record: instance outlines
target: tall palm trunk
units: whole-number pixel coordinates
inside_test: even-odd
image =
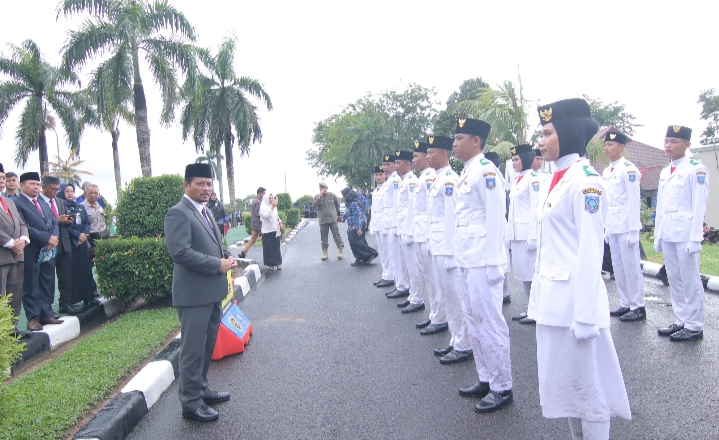
[[[216,164],[217,176],[219,188],[219,198],[221,203],[225,203],[224,202],[223,196],[224,192],[223,174],[222,167],[222,157],[219,144],[213,148],[216,150]]]
[[[143,177],[148,177],[152,176],[150,147],[150,132],[148,120],[147,104],[143,86],[140,74],[137,49],[133,55],[134,79],[133,91],[134,97],[134,106],[136,133],[142,173]]]
[[[228,124],[224,139],[225,147],[225,158],[226,162],[228,186],[230,201],[230,209],[233,214],[236,210],[235,203],[235,188],[234,167],[232,147],[232,134],[229,122]]]
[[[118,144],[120,133],[117,123],[111,132],[112,140],[112,146],[114,166],[115,181],[118,200],[121,190],[121,181],[120,162]]]
[[[38,147],[40,166],[40,171],[41,175],[49,174],[49,166],[48,151],[46,133],[44,128],[40,129],[40,134]]]

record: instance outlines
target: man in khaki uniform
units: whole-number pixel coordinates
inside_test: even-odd
[[[342,260],[343,256],[343,242],[338,230],[337,224],[337,220],[340,216],[340,205],[338,197],[332,193],[328,191],[328,185],[324,182],[319,183],[320,193],[314,197],[312,208],[317,210],[317,216],[320,225],[321,239],[323,254],[321,258],[323,261],[328,259],[328,234],[331,229],[333,237],[338,249],[337,258]]]

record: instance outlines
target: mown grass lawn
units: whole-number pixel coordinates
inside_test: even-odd
[[[111,393],[125,376],[163,345],[170,334],[180,326],[176,311],[170,308],[128,312],[70,348],[66,352],[0,388],[0,439],[58,439],[66,436],[66,430],[73,427],[84,412]]]
[[[719,276],[719,245],[704,244],[700,256],[701,267],[700,272],[703,274],[714,276]],[[642,239],[642,246],[645,252],[648,261],[650,261],[661,264],[664,264],[663,255],[654,251],[653,242],[647,239]]]

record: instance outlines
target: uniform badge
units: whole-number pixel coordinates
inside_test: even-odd
[[[598,211],[599,207],[600,199],[598,195],[588,194],[590,195],[585,195],[585,210],[591,214],[595,213]]]
[[[453,186],[451,186],[447,185],[449,186],[445,186],[445,196],[452,196],[453,192]]]
[[[495,188],[496,186],[496,181],[494,177],[490,178],[486,178],[486,188],[491,190]]]
[[[705,175],[697,175],[697,183],[700,184],[704,184],[705,182]]]
[[[632,173],[633,174],[629,174],[629,182],[635,182],[636,180],[636,174]]]
[[[395,190],[399,188],[399,184],[398,182],[394,182],[393,185],[393,187]]]
[[[540,185],[538,181],[531,183],[533,190],[533,191],[538,192],[540,188]]]
[[[431,187],[432,186],[432,182],[431,181],[427,181],[426,183],[426,187],[428,191]]]
[[[452,171],[451,170],[447,170],[446,173],[446,175],[451,175],[452,173]]]

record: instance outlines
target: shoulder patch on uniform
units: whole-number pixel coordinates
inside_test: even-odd
[[[452,170],[447,170],[446,173],[446,175],[450,175],[452,174]]]
[[[540,188],[540,182],[538,181],[534,181],[530,183],[532,184],[533,191],[538,192]]]
[[[691,164],[696,166],[697,164],[698,166],[700,162],[697,161],[693,159],[691,159],[690,162]]]
[[[530,174],[531,176],[535,176],[536,178],[537,174],[535,172],[531,172]]]
[[[583,170],[587,176],[599,176],[599,174],[590,166],[592,165],[584,165],[583,168]]]
[[[602,193],[602,191],[596,188],[587,188],[582,191],[584,195],[589,194],[594,194],[601,195]]]
[[[485,165],[491,164],[489,163],[491,162],[483,158],[481,159],[480,160],[480,164]]]
[[[700,184],[704,184],[706,180],[706,173],[702,171],[698,171],[697,173],[696,171],[697,179],[697,183]]]
[[[453,194],[453,189],[454,185],[450,183],[447,183],[445,186],[445,190],[444,192],[445,196],[452,196]]]
[[[629,162],[624,162],[625,166],[630,167],[632,164]]]
[[[484,172],[483,177],[494,176],[497,174],[495,173],[490,171],[490,172],[485,173]]]
[[[600,201],[600,196],[596,194],[587,194],[587,190],[584,190],[585,198],[585,209],[588,213],[592,214],[596,213],[599,209]],[[591,188],[596,191],[601,195],[601,191]]]
[[[496,179],[493,177],[489,177],[485,179],[486,184],[486,188],[490,190],[494,189],[496,186]]]
[[[628,174],[628,178],[629,182],[635,182],[636,180],[637,175],[636,172],[632,171],[631,170]]]

